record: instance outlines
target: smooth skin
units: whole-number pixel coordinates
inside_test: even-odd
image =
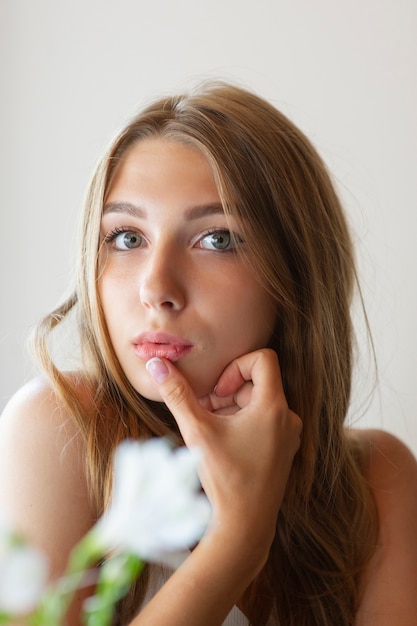
[[[183,145],[148,140],[136,145],[125,157],[112,182],[103,219],[100,293],[111,337],[122,366],[135,388],[146,397],[165,402],[176,420],[187,445],[201,448],[203,455],[199,478],[213,506],[214,519],[203,540],[139,615],[131,625],[198,626],[219,626],[265,563],[274,534],[275,523],[302,434],[301,420],[286,404],[277,355],[266,347],[277,311],[240,256],[228,251],[229,245],[246,245],[239,237],[239,225],[218,212],[219,197],[209,167],[199,153]],[[97,514],[89,502],[83,462],[86,452],[74,422],[47,384],[39,378],[17,393],[0,420],[0,505],[9,511],[13,521],[33,544],[43,548],[50,557],[53,579],[62,573],[71,548],[96,521]],[[360,440],[381,521],[380,545],[363,579],[363,597],[355,626],[415,626],[417,613],[417,543],[414,525],[417,518],[417,464],[407,447],[390,435],[377,431],[353,431],[349,435]],[[146,366],[135,350],[135,337],[150,330],[167,332],[187,339],[194,347],[174,364],[162,356]],[[71,626],[79,626],[82,601],[89,594],[89,589],[79,592],[66,621]],[[79,376],[71,381],[85,405],[87,418],[90,393]],[[236,237],[229,243],[226,230],[231,228]],[[213,229],[222,231],[220,236],[212,234]],[[108,237],[116,229],[116,237]]]
[[[99,292],[112,344],[122,368],[136,390],[149,399],[161,400],[159,391],[146,371],[145,360],[137,356],[136,339],[146,332],[168,333],[192,345],[192,350],[177,361],[177,366],[186,376],[198,396],[210,393],[227,365],[235,358],[267,345],[276,320],[276,306],[237,251],[241,249],[248,253],[248,244],[242,240],[240,226],[234,217],[226,218],[212,172],[206,160],[195,148],[160,139],[137,142],[126,154],[114,174],[105,202],[101,228],[102,241]],[[164,347],[160,344],[157,355],[164,356]]]
[[[199,545],[133,622],[132,626],[163,624],[167,626],[219,626],[265,561],[272,537],[272,521],[276,515],[300,436],[300,422],[288,409],[282,394],[271,398],[274,408],[265,403],[252,401],[236,412],[235,393],[230,400],[232,416],[221,417],[203,407],[182,375],[175,366],[167,361],[169,375],[158,388],[183,430],[184,437],[190,445],[198,441],[205,454],[201,477],[204,487],[215,505],[215,522]],[[0,504],[12,512],[15,523],[24,531],[33,543],[45,549],[53,564],[53,577],[61,573],[72,546],[94,522],[95,512],[89,507],[81,459],[83,450],[70,419],[44,382],[36,381],[20,391],[6,409],[0,421]],[[403,443],[385,432],[363,430],[352,433],[362,444],[381,521],[380,545],[367,572],[363,575],[363,597],[355,626],[414,626],[417,613],[415,586],[417,578],[416,518],[417,468],[415,459]],[[244,357],[231,365],[232,378],[249,368],[256,368],[261,377],[279,373],[276,357],[267,349]],[[73,605],[67,623],[71,626],[81,625],[78,615],[85,593],[80,593]],[[245,457],[241,452],[242,445],[259,452]],[[202,401],[206,406],[214,401],[212,395]],[[224,398],[220,400],[221,410],[225,407]],[[256,461],[262,460],[261,468]]]

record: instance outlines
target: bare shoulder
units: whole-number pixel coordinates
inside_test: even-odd
[[[18,419],[32,419],[40,412],[45,420],[45,412],[54,420],[64,418],[66,411],[63,404],[59,399],[46,378],[42,376],[38,376],[28,382],[15,393],[11,398],[5,408],[1,416],[1,420],[8,421]],[[85,405],[88,401],[88,388],[81,375],[74,373],[67,373],[66,378]]]
[[[393,543],[393,538],[397,536],[397,541],[405,541],[407,535],[403,534],[407,529],[410,533],[409,540],[415,537],[415,524],[417,520],[417,462],[412,452],[405,443],[390,433],[379,430],[353,431],[353,436],[360,442],[366,470],[366,476],[377,506],[381,538],[387,545]],[[414,538],[410,545],[413,545]]]
[[[12,446],[13,452],[18,452],[23,447],[37,448],[39,453],[42,449],[37,446],[48,443],[54,443],[57,447],[66,439],[70,440],[76,433],[75,423],[70,416],[50,386],[44,378],[38,377],[25,385],[12,397],[6,406],[0,420],[0,445],[6,454],[8,446]]]
[[[55,451],[63,460],[66,455],[71,456],[71,463],[78,466],[81,455],[82,442],[78,427],[67,409],[44,378],[37,377],[25,385],[14,395],[6,406],[0,420],[0,449],[8,458],[10,454],[17,455],[22,452],[38,459],[40,464],[47,463],[49,458],[53,459]]]
[[[72,546],[92,524],[94,515],[90,505],[84,463],[86,450],[75,421],[46,381],[40,377],[25,385],[10,401],[0,419],[0,508],[5,509],[15,526],[33,543],[48,553],[51,559],[53,572],[58,573],[62,568]]]
[[[364,577],[363,598],[358,616],[357,625],[374,625],[382,626],[394,624],[398,626],[411,626],[415,623],[417,612],[417,595],[415,591],[417,576],[417,536],[415,530],[417,519],[417,462],[411,450],[398,438],[386,432],[377,430],[352,431],[352,435],[360,444],[363,452],[368,482],[376,504],[379,521],[379,538],[374,556]]]
[[[405,443],[393,435],[385,431],[373,429],[352,431],[352,436],[359,442],[363,455],[368,481],[376,499],[381,505],[387,500],[400,499],[408,493],[414,493],[417,486],[417,462],[412,452]]]

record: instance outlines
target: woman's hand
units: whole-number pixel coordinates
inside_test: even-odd
[[[224,533],[260,549],[266,559],[275,531],[276,518],[284,495],[294,456],[299,447],[302,424],[300,418],[289,409],[283,391],[279,365],[276,353],[269,349],[262,349],[235,359],[223,372],[214,391],[207,396],[198,399],[183,376],[171,362],[159,359],[150,361],[147,368],[158,383],[161,395],[177,422],[187,447],[198,447],[203,453],[200,471],[202,485],[213,507],[215,520],[210,531]]]

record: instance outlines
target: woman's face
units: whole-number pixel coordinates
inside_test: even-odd
[[[110,337],[120,364],[133,387],[148,399],[161,400],[158,390],[145,368],[145,362],[156,355],[170,359],[185,375],[198,396],[211,392],[225,367],[236,357],[267,345],[275,322],[275,307],[271,298],[260,285],[236,249],[247,246],[240,236],[239,223],[233,217],[226,219],[212,172],[207,161],[199,151],[189,146],[158,138],[139,141],[125,153],[113,176],[104,206],[101,229],[102,247],[100,261],[99,292]]]

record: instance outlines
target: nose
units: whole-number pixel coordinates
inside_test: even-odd
[[[186,294],[184,277],[184,273],[181,268],[182,265],[178,254],[164,246],[161,246],[149,252],[140,277],[140,297],[142,305],[148,309],[153,309],[159,311],[167,311],[178,312],[184,308],[186,301]]]

